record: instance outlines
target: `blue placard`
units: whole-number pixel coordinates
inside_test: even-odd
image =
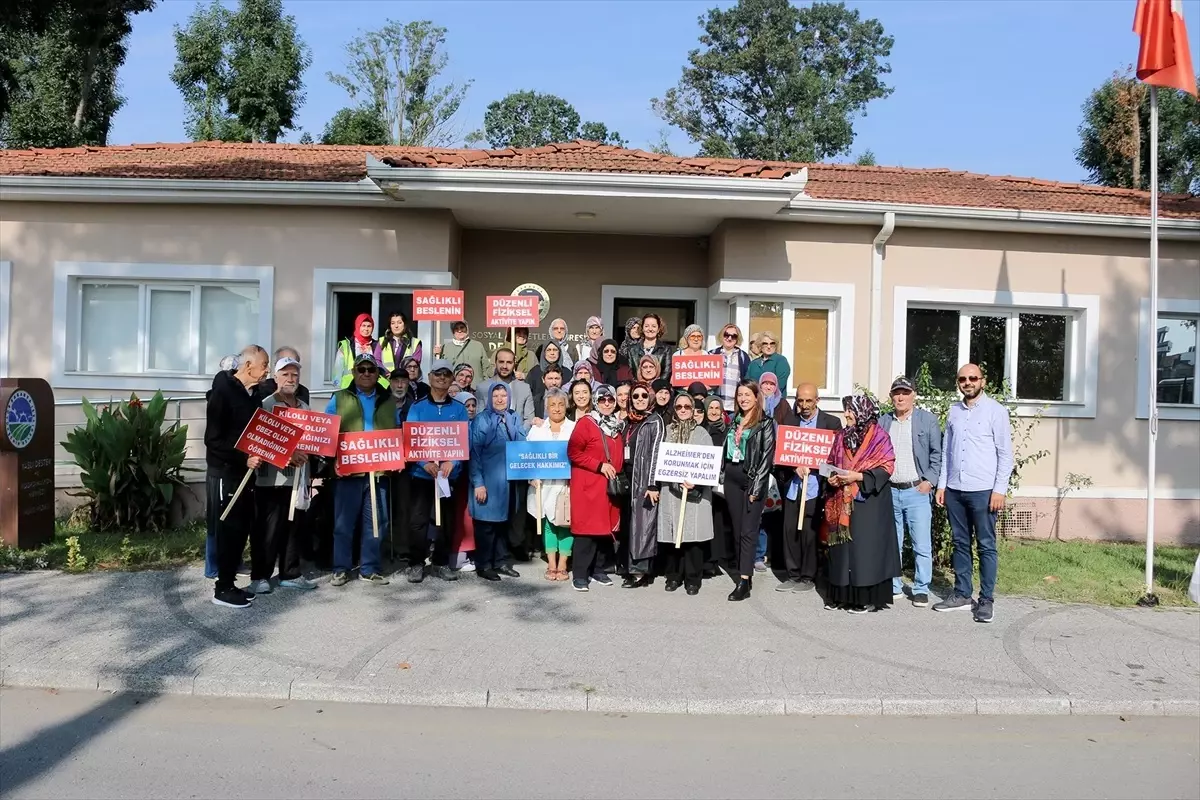
[[[507,447],[507,480],[539,480],[570,479],[571,470],[567,454],[567,441],[556,441],[508,442]]]

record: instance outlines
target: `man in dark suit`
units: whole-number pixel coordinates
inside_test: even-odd
[[[800,509],[801,490],[798,470],[791,468],[781,468],[780,490],[784,498],[783,529],[782,533],[787,577],[775,590],[783,592],[805,592],[814,590],[818,566],[817,547],[819,522],[823,518],[825,479],[812,469],[808,476],[807,500]],[[786,425],[836,431],[843,426],[838,418],[818,408],[818,389],[813,383],[803,383],[797,387],[795,403],[786,420]]]

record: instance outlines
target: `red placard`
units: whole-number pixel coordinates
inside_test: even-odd
[[[795,426],[779,426],[777,430],[774,463],[777,465],[817,469],[828,460],[829,453],[837,435],[836,431],[813,428],[806,428]]]
[[[342,475],[401,470],[405,467],[405,463],[402,432],[395,430],[358,432],[343,433],[338,437],[336,469],[337,474]]]
[[[303,433],[301,429],[268,412],[256,408],[254,414],[235,445],[236,449],[251,456],[255,456],[280,469],[286,468]]]
[[[671,362],[672,376],[672,384],[681,387],[685,387],[697,381],[709,386],[717,386],[722,383],[724,374],[724,360],[722,355],[674,355]]]
[[[504,328],[521,327],[536,328],[540,325],[539,310],[539,297],[535,295],[523,295],[513,296],[487,296],[487,328]]]
[[[405,456],[408,461],[464,461],[469,459],[468,422],[405,422],[403,426],[405,446]]]
[[[334,414],[328,414],[308,409],[293,408],[278,405],[273,410],[273,414],[302,429],[302,436],[296,447],[297,451],[333,458],[337,452],[337,442],[341,418]]]
[[[413,295],[413,310],[412,317],[414,321],[456,321],[465,319],[464,298],[464,292],[460,290],[414,290]]]

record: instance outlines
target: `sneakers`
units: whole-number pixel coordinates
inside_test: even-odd
[[[409,567],[406,574],[406,578],[409,583],[420,583],[424,580],[425,574],[425,568],[423,564],[418,564]]]
[[[902,591],[893,593],[893,604],[897,603],[906,599],[908,597],[903,590]]]
[[[390,581],[380,573],[368,574],[360,574],[359,579],[363,581],[366,581],[378,586],[388,585]]]
[[[925,593],[919,593],[911,595],[911,602],[914,607],[923,608],[928,607],[929,603],[929,596]]]
[[[754,564],[754,570],[757,572],[764,572],[767,570],[767,566],[764,560],[757,560]]]
[[[857,615],[869,613],[867,607],[859,605],[857,606],[850,606],[846,609],[848,613]]]
[[[613,586],[613,581],[606,573],[599,573],[592,575],[591,580],[602,586]]]
[[[236,589],[227,589],[215,592],[211,602],[215,605],[238,609],[242,609],[250,607],[251,601],[245,597],[241,591]]]
[[[247,589],[243,589],[236,587],[234,587],[233,591],[241,594],[241,596],[245,599],[249,601],[253,601],[257,595],[255,593],[250,591]]]
[[[841,610],[842,606],[834,602],[826,601],[823,606],[824,610],[829,610],[834,611]]]
[[[790,593],[794,591],[794,587],[799,582],[789,580],[781,583],[774,588],[776,592]]]
[[[316,589],[318,585],[304,576],[300,576],[296,578],[286,579],[281,579],[278,584],[279,588],[295,589],[300,590],[312,590]]]
[[[938,611],[951,611],[972,610],[974,605],[971,597],[965,597],[955,594],[953,594],[941,602],[933,606],[933,610]]]
[[[331,585],[338,587],[345,585],[349,580],[349,576],[347,572],[342,571],[340,572],[335,572],[332,576],[331,581]]]
[[[511,578],[519,578],[520,574],[513,567],[506,565],[494,569],[496,572],[503,576]]]
[[[255,595],[260,594],[271,594],[272,588],[270,581],[265,579],[253,580],[248,586],[247,590]]]
[[[471,559],[467,559],[459,569],[460,572],[472,572],[476,571],[476,567],[475,563]]]
[[[574,590],[578,592],[589,592],[589,581],[582,579],[573,579],[572,584]]]
[[[447,566],[436,565],[429,568],[429,572],[432,577],[436,577],[445,581],[457,581],[459,578],[458,573]]]
[[[802,579],[793,583],[791,589],[792,593],[806,593],[815,590],[815,583],[810,580]]]
[[[974,611],[974,621],[981,623],[992,623],[994,618],[993,604],[992,600],[981,598],[976,605]]]

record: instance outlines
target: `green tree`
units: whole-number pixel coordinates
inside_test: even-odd
[[[673,156],[677,155],[671,149],[669,139],[669,129],[664,127],[659,130],[657,140],[647,149],[651,152],[663,155]]]
[[[541,146],[553,142],[563,142],[581,139],[624,147],[628,144],[617,131],[610,131],[602,122],[582,122],[578,112],[571,103],[555,95],[522,89],[489,104],[485,113],[483,131],[472,134],[471,139],[486,139],[493,148],[511,147],[516,148]]]
[[[299,37],[294,17],[283,15],[282,0],[240,0],[239,8],[228,19],[229,61],[228,110],[249,133],[254,141],[277,142],[283,132],[295,128],[295,118],[304,100],[302,74],[312,61],[309,49]]]
[[[388,19],[382,28],[361,34],[346,45],[348,62],[345,74],[327,73],[328,79],[345,90],[353,101],[375,111],[388,130],[391,143],[415,146],[449,146],[459,138],[454,119],[471,83],[438,82],[450,58],[444,51],[447,29],[426,21],[402,23]]]
[[[170,77],[181,93],[188,109],[185,130],[193,141],[250,141],[250,134],[227,109],[230,78],[228,51],[230,11],[215,0],[208,8],[197,5],[185,28],[175,25],[176,62]]]
[[[57,0],[10,0],[0,5],[0,124],[10,108],[10,98],[19,89],[20,51],[19,44],[29,37],[37,37],[45,32],[54,17],[54,12],[62,6]]]
[[[860,166],[877,166],[876,157],[872,150],[868,149],[864,151],[855,159],[854,164]]]
[[[1149,92],[1146,85],[1136,81],[1129,69],[1117,73],[1093,92],[1082,106],[1083,121],[1079,128],[1080,143],[1075,152],[1076,161],[1086,170],[1088,182],[1113,187],[1149,190],[1150,154]],[[1200,194],[1200,103],[1189,95],[1169,89],[1158,91],[1159,115],[1159,189],[1165,192]]]
[[[699,22],[704,30],[699,40],[703,48],[691,51],[679,84],[651,102],[654,109],[665,121],[686,133],[706,156],[814,162],[848,152],[854,140],[853,118],[863,113],[870,100],[888,97],[894,91],[881,80],[891,70],[887,60],[894,42],[877,19],[861,19],[859,12],[839,3],[818,2],[799,9],[786,0],[740,0],[731,9],[711,9]]]
[[[391,138],[386,125],[373,108],[366,107],[340,109],[327,124],[320,138],[321,144],[332,145],[387,145],[391,143]]]

